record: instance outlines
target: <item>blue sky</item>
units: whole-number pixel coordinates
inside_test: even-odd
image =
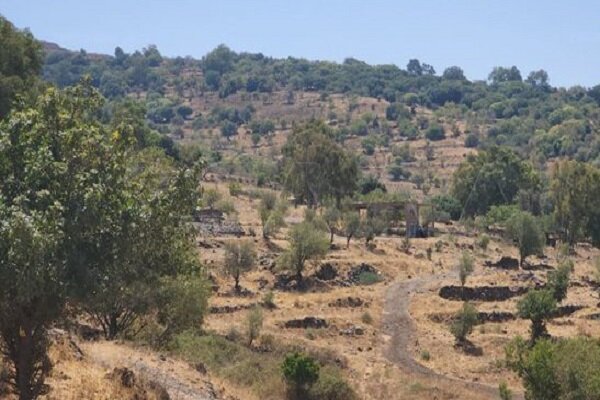
[[[561,86],[581,85],[590,86],[600,83],[600,1],[588,0],[436,0],[364,0],[214,0],[210,1],[196,0],[0,0],[0,13],[22,28],[27,27],[39,38],[55,42],[65,47],[112,54],[117,45],[129,52],[155,43],[163,54],[199,57],[222,42],[237,51],[261,52],[266,55],[278,57],[290,56],[341,61],[347,57],[354,57],[374,64],[393,63],[403,67],[411,57],[433,65],[439,74],[449,65],[460,65],[470,79],[484,79],[493,67],[517,65],[525,77],[530,70],[543,68],[549,73],[551,84]]]

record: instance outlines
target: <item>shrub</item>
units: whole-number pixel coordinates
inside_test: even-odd
[[[263,295],[262,302],[263,306],[267,308],[272,309],[276,308],[276,305],[274,299],[274,292],[270,290]]]
[[[484,234],[485,235],[481,235],[477,242],[477,246],[481,248],[483,250],[487,250],[490,240],[489,236]]]
[[[420,355],[422,360],[427,361],[429,361],[431,359],[431,355],[430,355],[429,351],[425,350],[422,350]]]
[[[437,124],[431,124],[427,130],[425,134],[425,137],[429,140],[433,141],[437,141],[445,139],[445,134],[444,129],[441,125]]]
[[[468,276],[473,272],[474,268],[474,261],[470,254],[466,252],[463,252],[459,260],[458,267],[459,275],[459,279],[462,287],[466,282]]]
[[[450,330],[459,344],[465,341],[467,336],[472,332],[473,328],[478,322],[478,315],[477,311],[474,306],[467,302],[465,302],[462,309],[458,312],[453,322],[450,327]]]
[[[465,139],[465,144],[464,142],[465,147],[470,148],[476,148],[479,144],[479,137],[475,134],[471,133],[467,135],[467,136]]]
[[[323,368],[319,375],[319,378],[310,391],[310,398],[317,400],[352,400],[357,398],[356,394],[346,381],[342,378],[338,372],[332,368]]]
[[[371,324],[373,323],[373,319],[370,313],[368,312],[364,312],[361,317],[361,321],[366,324]]]
[[[236,197],[242,194],[242,190],[241,185],[237,182],[231,182],[228,184],[229,194],[232,196]]]
[[[210,208],[211,209],[213,209],[216,204],[221,198],[222,197],[220,193],[215,189],[205,189],[202,195],[202,199],[203,205]]]
[[[318,380],[320,368],[318,364],[309,356],[298,353],[293,353],[286,356],[281,366],[282,373],[285,381],[292,395],[296,395],[298,399],[306,398],[304,396],[310,387]]]
[[[263,317],[261,308],[255,305],[249,312],[247,316],[247,322],[246,320],[247,328],[247,333],[248,345],[251,346],[254,340],[259,337],[262,328],[263,322]]]
[[[552,293],[554,298],[559,304],[566,298],[570,275],[572,268],[572,262],[569,260],[563,260],[556,270],[548,272],[547,286]]]
[[[499,395],[501,400],[511,400],[512,398],[512,392],[508,387],[507,383],[504,381],[499,384]]]
[[[379,282],[382,280],[380,276],[374,272],[364,271],[359,274],[358,279],[359,284],[364,285],[371,285]]]

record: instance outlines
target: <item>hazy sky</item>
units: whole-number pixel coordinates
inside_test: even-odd
[[[341,61],[347,57],[354,57],[373,64],[392,63],[404,67],[411,57],[433,65],[439,74],[449,65],[460,65],[470,79],[485,79],[492,67],[517,65],[525,77],[530,70],[543,68],[548,71],[552,85],[567,86],[578,84],[590,86],[600,83],[600,1],[596,0],[414,0],[410,1],[392,0],[214,0],[210,1],[196,0],[0,0],[0,13],[22,28],[29,27],[36,37],[57,43],[64,47],[112,54],[117,45],[129,52],[155,43],[163,54],[200,57],[222,42],[237,51],[261,52],[266,55],[280,57],[290,56]]]

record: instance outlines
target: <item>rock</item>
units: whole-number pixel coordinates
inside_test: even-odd
[[[364,305],[367,306],[368,304],[360,298],[358,297],[353,297],[349,296],[344,298],[339,298],[334,301],[329,303],[329,307],[348,307],[353,308],[360,307]]]
[[[326,320],[321,318],[313,317],[306,317],[302,319],[297,319],[289,320],[284,323],[284,328],[301,328],[306,329],[311,328],[316,329],[327,328],[328,324]]]
[[[326,281],[332,280],[336,278],[338,274],[337,271],[334,266],[330,263],[323,263],[319,268],[315,274],[317,278]]]
[[[344,329],[340,331],[340,335],[353,336],[360,336],[364,335],[365,332],[363,328],[359,326],[351,326],[350,328]]]
[[[348,274],[348,281],[352,284],[359,284],[361,280],[361,274],[368,273],[376,275],[382,279],[380,272],[374,267],[366,263],[362,263],[352,268],[351,269]]]
[[[231,235],[239,237],[245,235],[245,232],[238,221],[225,219],[224,213],[219,210],[211,209],[202,209],[200,210],[196,210],[194,214],[195,225],[200,234],[212,236]]]
[[[519,262],[517,259],[510,257],[506,256],[502,256],[499,260],[494,263],[490,261],[485,261],[485,265],[489,267],[494,267],[504,269],[519,269]]]
[[[465,301],[469,300],[490,301],[503,301],[513,297],[519,296],[525,294],[529,289],[529,287],[488,286],[474,287],[449,286],[443,286],[439,291],[439,296],[448,300],[458,300]]]

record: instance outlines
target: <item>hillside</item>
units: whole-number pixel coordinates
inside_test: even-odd
[[[201,59],[164,57],[154,45],[128,55],[117,46],[114,55],[92,54],[38,41],[0,16],[0,36],[9,51],[0,51],[0,294],[0,397],[10,399],[255,400],[454,399],[598,399],[600,249],[600,87],[554,88],[544,70],[533,71],[524,79],[517,67],[495,67],[486,81],[469,81],[456,65],[437,74],[432,65],[412,59],[404,70],[394,65],[371,65],[352,58],[340,63],[237,53],[222,44]]]

